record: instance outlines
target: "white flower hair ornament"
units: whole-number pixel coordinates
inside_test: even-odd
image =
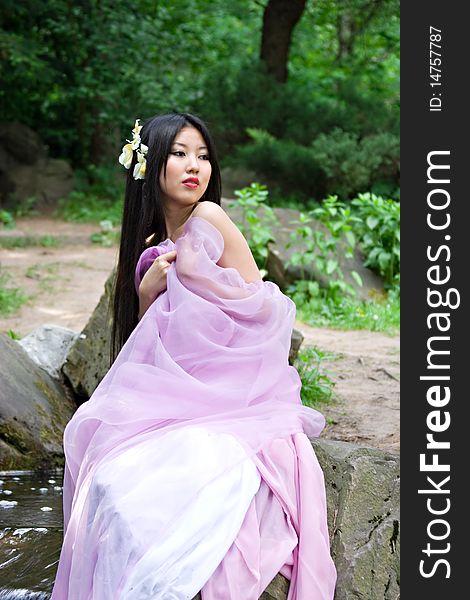
[[[139,123],[140,119],[136,119],[133,131],[132,129],[132,140],[126,140],[128,143],[123,146],[122,151],[119,157],[119,163],[123,165],[126,169],[129,169],[132,163],[134,149],[137,153],[137,162],[134,167],[133,176],[136,180],[145,178],[146,170],[146,156],[148,152],[148,147],[141,142],[140,133],[142,127]]]

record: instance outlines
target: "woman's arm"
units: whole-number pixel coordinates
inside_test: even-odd
[[[203,218],[209,222],[219,230],[223,237],[224,241],[224,250],[222,255],[217,264],[222,267],[233,267],[238,270],[243,279],[248,283],[262,279],[261,275],[252,254],[247,242],[243,235],[223,209],[222,207],[212,202],[200,202],[191,215]]]

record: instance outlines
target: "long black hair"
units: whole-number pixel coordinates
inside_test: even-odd
[[[201,200],[213,202],[220,205],[221,193],[221,178],[214,144],[206,125],[199,117],[188,113],[169,113],[156,116],[146,121],[140,132],[141,142],[148,147],[145,179],[134,179],[133,173],[137,158],[135,150],[131,166],[128,171],[123,212],[119,256],[114,290],[113,313],[113,322],[110,353],[110,360],[113,361],[137,324],[139,307],[139,299],[134,286],[134,273],[140,255],[146,247],[146,239],[152,236],[152,246],[166,239],[167,235],[159,178],[162,168],[165,176],[167,162],[174,139],[181,129],[188,126],[195,127],[201,134],[208,149],[209,160],[212,168],[208,186]]]

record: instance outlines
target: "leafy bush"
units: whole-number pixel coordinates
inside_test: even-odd
[[[351,203],[358,217],[355,223],[355,230],[360,240],[361,246],[366,256],[364,265],[378,272],[385,280],[387,287],[399,286],[399,280],[396,275],[400,273],[400,206],[398,202],[369,193],[360,194]]]
[[[6,229],[14,229],[16,226],[15,220],[13,215],[10,211],[4,210],[0,210],[0,225],[1,225]]]
[[[303,239],[303,248],[292,255],[290,263],[302,266],[302,278],[289,286],[286,292],[296,303],[300,318],[314,325],[340,326],[346,328],[365,328],[373,330],[396,331],[399,325],[400,286],[399,269],[400,241],[400,207],[398,203],[368,193],[362,194],[348,205],[338,201],[337,196],[330,196],[319,206],[306,214],[300,213],[297,229],[291,234],[292,242]],[[352,256],[355,246],[359,244],[365,255],[364,265],[374,269],[385,278],[386,287],[389,291],[386,297],[365,301],[358,299],[354,288],[344,280],[344,275],[337,259],[337,245],[341,238],[346,257]],[[319,282],[305,279],[306,267],[313,263],[328,282],[327,287],[320,287]],[[314,217],[320,220],[329,232],[314,230],[310,225]],[[362,285],[361,277],[354,271],[350,272],[358,285]]]
[[[268,245],[270,241],[276,241],[273,236],[272,227],[278,223],[278,221],[271,207],[266,204],[268,197],[268,191],[266,186],[258,183],[252,183],[251,185],[240,190],[234,192],[238,200],[230,204],[230,208],[240,208],[242,212],[242,216],[241,221],[237,223],[238,227],[245,236],[258,267],[263,277],[266,273],[266,264],[268,256]]]
[[[323,133],[317,136],[311,145],[316,162],[325,175],[327,182],[327,193],[336,193],[341,197],[347,197],[361,189],[369,189],[375,181],[390,182],[392,189],[396,188],[396,183],[399,171],[399,141],[396,135],[389,133],[381,133],[364,137],[360,140],[358,134],[336,128],[330,133]]]
[[[99,223],[103,221],[110,221],[115,225],[120,224],[122,217],[122,211],[124,195],[124,180],[121,172],[117,170],[115,166],[109,167],[98,167],[92,164],[88,169],[77,172],[77,184],[75,189],[65,198],[59,201],[56,215],[69,221]]]
[[[397,283],[396,277],[400,270],[400,204],[393,200],[380,197],[368,192],[360,194],[347,205],[339,201],[337,196],[328,196],[320,206],[310,211],[305,219],[315,218],[321,221],[328,229],[331,235],[329,240],[319,235],[320,241],[316,240],[310,228],[308,239],[306,243],[307,251],[302,260],[314,260],[319,269],[329,275],[335,271],[336,265],[325,268],[324,261],[324,247],[331,253],[335,250],[337,242],[343,235],[347,243],[346,248],[346,256],[351,256],[355,246],[359,245],[365,257],[364,266],[371,268],[384,278],[386,287],[390,288]],[[357,274],[351,273],[356,280]],[[297,235],[303,233],[298,230]]]
[[[277,139],[266,131],[248,127],[247,132],[253,141],[237,147],[233,160],[247,166],[263,176],[269,182],[270,186],[277,186],[282,194],[290,194],[294,193],[305,201],[310,197],[316,196],[321,197],[325,188],[325,179],[323,174],[316,162],[310,148],[291,141]]]
[[[302,271],[302,279],[305,279],[305,269],[308,265],[313,263],[320,274],[324,275],[329,284],[326,291],[311,285],[306,287],[302,283],[298,283],[303,292],[308,291],[314,297],[323,294],[336,299],[343,294],[355,295],[355,289],[345,281],[344,275],[337,257],[338,242],[344,238],[343,245],[345,257],[352,258],[356,242],[356,238],[353,232],[353,224],[356,218],[352,215],[351,208],[337,202],[337,196],[330,196],[318,207],[306,214],[300,213],[299,219],[293,223],[299,225],[291,234],[288,246],[302,240],[302,248],[292,254],[288,264],[300,266]],[[318,229],[314,230],[311,224],[315,217],[327,227],[327,232]],[[351,274],[358,285],[362,286],[362,281],[358,273],[352,269]],[[313,284],[317,282],[305,282]]]
[[[247,128],[247,133],[253,141],[237,146],[232,160],[233,164],[242,163],[255,171],[280,188],[281,192],[288,194],[297,193],[304,201],[311,197],[320,198],[334,193],[346,199],[363,189],[370,189],[374,186],[398,196],[399,156],[399,141],[396,135],[389,133],[381,133],[367,136],[360,139],[356,133],[335,128],[331,133],[319,133],[308,146],[308,137],[304,134],[304,143],[299,143],[291,139],[280,139],[265,130],[254,128]]]
[[[122,202],[112,202],[104,200],[98,196],[77,191],[73,191],[68,197],[58,202],[58,206],[55,215],[66,220],[81,223],[99,223],[104,220],[110,220],[114,223],[120,223],[122,216]]]
[[[299,374],[302,383],[301,394],[302,404],[313,407],[319,404],[330,402],[333,398],[333,388],[335,384],[328,376],[323,367],[322,361],[335,358],[335,354],[330,354],[323,352],[315,347],[307,347],[300,350],[295,361],[295,366]]]
[[[91,235],[90,240],[95,244],[100,245],[104,247],[110,247],[118,243],[120,235],[120,231],[119,228],[114,227],[112,221],[108,220],[104,220],[99,223],[100,227],[100,231]]]

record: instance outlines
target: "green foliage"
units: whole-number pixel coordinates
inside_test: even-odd
[[[66,199],[60,201],[55,215],[68,221],[80,223],[99,223],[105,220],[109,220],[114,223],[120,222],[122,215],[122,200],[117,202],[105,201],[97,195],[77,191],[73,191]]]
[[[337,196],[329,196],[317,207],[305,214],[301,213],[299,222],[301,226],[292,235],[292,242],[301,237],[304,241],[306,252],[298,252],[293,255],[294,264],[304,265],[314,262],[320,272],[328,276],[336,271],[341,279],[339,267],[333,256],[336,252],[336,246],[341,239],[345,257],[352,257],[357,244],[365,256],[364,265],[375,271],[385,279],[386,287],[392,287],[397,274],[400,270],[400,204],[393,200],[380,197],[370,193],[363,193],[351,201],[348,205],[338,200]],[[315,231],[305,223],[311,223],[313,219],[317,219],[328,229],[330,236],[320,231]],[[357,272],[352,274],[360,286]]]
[[[351,203],[358,217],[355,228],[360,240],[362,248],[366,256],[364,265],[376,271],[383,277],[388,288],[396,284],[396,277],[400,270],[400,204],[392,200],[383,198],[370,193],[359,194]]]
[[[100,163],[109,158],[114,159],[120,143],[137,116],[144,119],[156,113],[171,110],[191,110],[199,96],[212,91],[205,89],[204,78],[211,65],[224,61],[226,67],[237,58],[237,51],[257,53],[257,47],[253,45],[253,35],[262,9],[253,2],[236,2],[229,6],[220,0],[181,0],[168,3],[156,3],[149,0],[136,0],[131,6],[123,0],[85,0],[79,4],[61,0],[12,2],[5,0],[7,4],[0,17],[0,65],[4,91],[0,93],[0,110],[5,120],[17,120],[21,114],[21,121],[37,130],[55,155],[68,157],[76,166]]]
[[[56,216],[72,222],[89,223],[98,223],[109,221],[114,225],[120,224],[122,217],[122,213],[124,193],[124,180],[120,171],[115,168],[90,166],[87,170],[78,171],[78,182],[76,188],[68,197],[59,201]]]
[[[288,287],[287,292],[296,304],[300,318],[312,324],[396,332],[399,326],[400,289],[399,270],[400,240],[399,230],[400,222],[400,207],[398,203],[369,193],[361,194],[348,205],[338,201],[337,196],[331,196],[307,214],[301,213],[295,230],[291,235],[291,244],[302,239],[301,249],[292,254],[290,263],[301,267],[301,278]],[[357,297],[355,288],[345,281],[343,272],[336,258],[340,247],[346,258],[352,257],[356,246],[360,247],[365,256],[364,265],[374,269],[385,278],[385,284],[389,291],[387,297],[361,301]],[[318,282],[306,279],[306,270],[313,263],[326,284],[322,288]],[[313,219],[319,220],[325,227],[327,231],[312,228]],[[350,271],[358,286],[363,285],[358,272]]]
[[[326,186],[328,193],[334,192],[343,197],[347,197],[361,189],[370,189],[376,180],[382,182],[382,189],[385,182],[389,182],[391,192],[395,190],[399,172],[399,136],[391,133],[378,133],[360,138],[357,134],[334,128],[332,132],[318,135],[312,143],[313,156],[326,178]]]
[[[322,364],[324,360],[330,360],[337,357],[333,354],[325,353],[315,347],[307,347],[300,350],[295,361],[295,366],[299,374],[302,383],[301,394],[302,403],[307,406],[315,407],[320,404],[327,403],[333,400],[333,388],[335,384],[329,377]]]
[[[90,236],[91,241],[104,247],[110,247],[114,245],[118,242],[119,238],[119,230],[113,226],[112,221],[108,220],[100,221],[100,232],[95,233]]]
[[[0,273],[0,315],[5,316],[9,315],[17,311],[20,307],[20,306],[26,302],[28,298],[21,289],[14,287],[10,287],[8,282],[10,278],[7,273]]]
[[[0,237],[0,248],[6,248],[10,249],[15,248],[25,248],[41,246],[44,247],[60,247],[63,243],[63,238],[46,234],[42,236],[24,236]]]
[[[307,134],[303,135],[304,144],[291,139],[278,139],[267,131],[255,128],[247,128],[247,133],[252,141],[238,146],[232,160],[232,164],[243,164],[255,170],[279,187],[282,192],[295,193],[306,200],[312,196],[319,197],[334,193],[346,198],[363,189],[377,187],[392,194],[398,195],[399,160],[399,136],[389,132],[373,134],[360,138],[358,134],[335,127],[330,133],[318,133],[309,146]]]
[[[10,211],[4,210],[0,210],[0,225],[1,225],[6,229],[13,229],[16,227],[16,223],[13,215]]]
[[[295,302],[299,318],[313,325],[388,332],[395,333],[399,330],[400,306],[400,289],[399,262],[394,264],[394,278],[387,284],[388,292],[383,298],[379,296],[366,301],[359,299],[355,288],[347,282],[337,257],[339,246],[347,259],[351,257],[359,245],[365,254],[365,265],[373,268],[375,260],[379,260],[376,248],[383,252],[390,247],[394,248],[390,255],[399,257],[399,204],[368,193],[362,194],[348,205],[338,200],[337,196],[330,196],[307,213],[300,213],[298,219],[293,222],[298,227],[291,233],[289,245],[300,243],[300,249],[292,253],[289,263],[300,267],[302,277],[287,288],[286,292]],[[272,209],[266,205],[268,194],[267,187],[253,182],[250,186],[235,192],[238,199],[230,207],[241,209],[241,221],[236,223],[248,240],[251,249],[264,276],[269,242],[274,240],[273,229],[278,223]],[[306,279],[307,270],[313,263],[326,284],[322,287],[318,281]],[[362,286],[361,276],[352,269],[351,274],[358,287]],[[382,255],[382,265],[385,269],[384,276],[392,270]],[[314,224],[314,220],[321,222],[323,229]]]
[[[43,247],[57,247],[61,246],[63,242],[61,238],[56,236],[48,235],[50,234],[45,234],[39,238],[39,245]]]
[[[353,232],[353,224],[356,218],[352,214],[351,209],[343,204],[337,202],[337,196],[330,196],[318,207],[307,213],[300,213],[299,219],[293,222],[298,227],[291,233],[288,247],[301,240],[301,248],[293,253],[289,259],[288,264],[301,267],[301,280],[305,280],[306,268],[313,263],[318,272],[328,283],[328,287],[321,290],[317,282],[297,282],[297,292],[304,294],[308,292],[312,297],[323,296],[338,301],[345,293],[354,296],[356,292],[354,287],[345,281],[344,273],[338,260],[338,243],[342,240],[342,250],[347,258],[352,258],[356,244],[356,238]],[[314,219],[319,220],[326,227],[326,231],[312,227]],[[352,271],[352,275],[358,286],[363,285],[358,272]]]
[[[219,89],[220,94],[202,95],[198,105],[202,115],[214,120],[217,142],[228,165],[254,169],[260,178],[268,181],[273,194],[275,184],[284,195],[294,192],[305,201],[312,197],[317,199],[336,193],[345,198],[366,189],[398,198],[399,172],[397,155],[399,128],[399,5],[397,1],[350,0],[346,4],[337,0],[320,0],[314,3],[307,3],[305,12],[295,29],[290,53],[288,82],[280,85],[267,76],[261,64],[249,57],[245,57],[231,69],[229,78],[224,63],[208,72],[207,82],[209,89]],[[336,129],[343,133],[343,139],[337,139]],[[355,162],[355,154],[359,148],[361,154]],[[332,164],[338,158],[341,165]]]
[[[15,330],[9,329],[7,332],[7,334],[11,339],[16,340],[20,340],[21,338],[21,336],[14,331]]]
[[[17,200],[15,203],[15,217],[19,218],[22,217],[38,216],[39,212],[36,207],[38,201],[35,196],[31,196],[26,198],[22,200]]]
[[[205,118],[214,133],[222,159],[228,159],[237,146],[253,145],[235,159],[256,167],[263,178],[268,174],[270,185],[279,184],[287,194],[297,189],[304,199],[342,192],[327,173],[334,150],[322,147],[323,163],[316,159],[311,145],[320,135],[333,136],[334,127],[353,135],[370,164],[375,144],[382,161],[379,166],[372,165],[366,188],[359,167],[342,162],[339,185],[349,187],[351,195],[363,188],[391,195],[398,186],[396,166],[394,139],[399,129],[399,0],[348,0],[318,0],[307,4],[301,19],[294,29],[288,64],[288,83],[280,84],[267,75],[259,58],[265,2],[253,0],[175,0],[168,4],[137,0],[130,7],[124,0],[85,0],[79,3],[56,0],[45,2],[4,0],[0,23],[0,111],[5,121],[20,121],[36,130],[54,155],[69,159],[75,167],[114,162],[136,116],[145,119],[156,113],[171,110],[193,111]],[[253,144],[246,130],[255,127],[272,135],[277,143]],[[350,174],[363,185],[351,189]],[[336,156],[344,145],[337,141]]]
[[[254,128],[247,128],[247,133],[253,141],[238,146],[232,159],[233,165],[242,164],[259,173],[269,182],[270,186],[277,186],[282,194],[294,193],[305,201],[311,196],[317,193],[322,193],[325,188],[325,179],[315,159],[311,149],[290,140],[283,140],[277,139],[267,131]]]
[[[275,241],[272,230],[273,226],[277,225],[278,221],[272,208],[266,204],[268,197],[268,191],[266,186],[258,183],[252,183],[251,185],[240,190],[236,190],[235,194],[237,201],[231,203],[230,208],[241,209],[241,219],[237,224],[242,233],[244,234],[248,242],[250,249],[263,277],[266,273],[266,264],[268,256],[268,245],[270,241]]]
[[[286,292],[297,305],[297,317],[310,325],[318,327],[327,327],[341,329],[364,329],[374,331],[381,331],[395,336],[399,331],[400,325],[400,307],[399,288],[393,288],[385,298],[377,298],[365,301],[339,293],[334,295],[319,287],[316,282],[300,280],[289,286]]]

